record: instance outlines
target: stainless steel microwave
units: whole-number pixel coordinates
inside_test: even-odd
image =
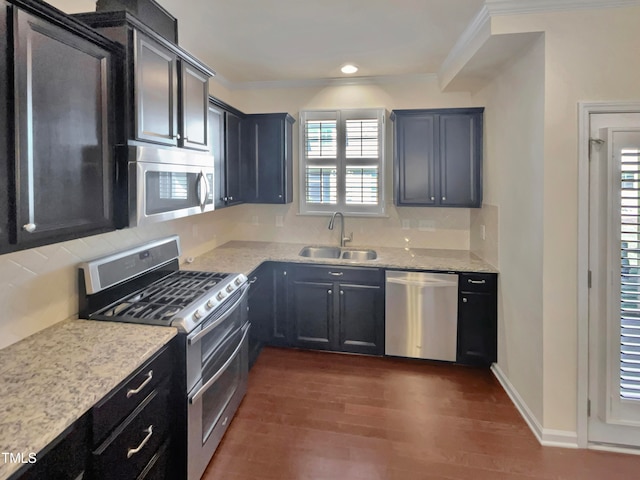
[[[213,189],[214,175],[213,156],[202,153],[143,146],[127,147],[128,153],[128,191],[129,227],[138,226],[156,222],[169,220],[214,210],[214,196]]]

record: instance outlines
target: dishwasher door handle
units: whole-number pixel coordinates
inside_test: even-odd
[[[423,281],[410,279],[396,278],[387,278],[386,281],[387,283],[391,283],[410,286],[429,287],[445,287],[458,286],[457,282],[451,281],[441,280],[435,279]]]

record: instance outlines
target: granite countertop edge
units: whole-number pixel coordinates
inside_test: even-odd
[[[300,250],[309,244],[251,241],[230,241],[195,258],[192,262],[183,264],[182,268],[188,270],[220,271],[250,274],[263,262],[283,262],[324,265],[334,265],[391,269],[453,272],[498,273],[498,269],[468,250],[433,249],[409,247],[404,248],[365,246],[347,246],[345,250],[360,249],[374,249],[378,255],[375,260],[366,260],[358,261],[352,260],[303,257],[299,255]]]
[[[16,343],[0,350],[0,452],[26,455],[41,451],[172,339],[178,333],[175,328],[86,320],[68,320],[56,324]],[[0,480],[8,478],[24,465],[0,459]]]

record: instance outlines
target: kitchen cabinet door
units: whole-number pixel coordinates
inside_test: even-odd
[[[241,152],[242,135],[241,128],[241,118],[237,115],[227,111],[225,114],[225,166],[226,194],[224,200],[228,206],[238,204],[243,202],[241,181],[242,183]]]
[[[439,116],[439,139],[440,165],[439,173],[440,179],[440,206],[457,207],[481,206],[480,196],[481,186],[480,158],[482,154],[481,150],[482,113],[459,114],[444,114]]]
[[[225,198],[226,196],[226,175],[225,146],[225,111],[211,102],[210,101],[208,109],[208,119],[209,141],[210,151],[213,156],[214,166],[214,180],[213,184],[214,196],[213,195],[215,210],[226,206]]]
[[[292,161],[292,131],[293,117],[285,113],[275,113],[273,114],[259,114],[249,115],[243,120],[244,126],[244,143],[246,147],[243,153],[243,199],[248,203],[282,204],[291,202],[293,198]]]
[[[297,347],[328,350],[336,350],[336,343],[334,339],[334,284],[330,282],[316,281],[302,281],[294,279],[290,285],[290,307],[289,314],[293,332],[292,345]]]
[[[497,278],[495,274],[459,274],[458,322],[457,349],[457,363],[488,366],[497,360]]]
[[[181,125],[182,137],[180,145],[185,148],[207,151],[209,150],[208,139],[208,75],[186,61],[182,59],[181,64]]]
[[[393,112],[394,128],[394,202],[399,206],[480,207],[482,203],[482,122],[483,108],[399,110]]]
[[[384,294],[380,285],[371,285],[339,283],[339,337],[340,351],[366,354],[379,355],[384,354]]]
[[[135,43],[135,71],[134,75],[135,115],[135,139],[172,146],[178,146],[178,58],[176,54],[135,29],[134,33]]]
[[[110,135],[112,121],[110,117],[112,54],[96,44],[69,31],[14,7],[14,65],[15,153],[15,169],[13,173],[15,202],[15,212],[12,243],[17,243],[21,248],[113,229],[113,166]]]
[[[269,343],[272,335],[272,327],[273,323],[275,294],[274,290],[273,271],[269,263],[263,263],[260,267],[249,276],[250,288],[248,296],[248,304],[249,308],[248,317],[251,327],[249,334],[249,361],[250,369],[255,362],[264,344]]]
[[[438,164],[436,160],[437,148],[435,132],[437,119],[433,113],[413,116],[398,116],[394,123],[395,133],[395,158],[394,163],[396,204],[404,206],[431,206],[436,205],[436,191],[437,168]]]
[[[8,108],[2,108],[0,111],[0,253],[8,248],[10,239],[9,235],[10,227],[9,207],[10,203],[10,189],[11,185],[9,181],[10,173],[10,168],[9,159],[14,158],[9,143],[9,126],[11,121]],[[7,56],[9,39],[5,34],[0,34],[0,103],[3,105],[11,105],[9,90],[10,80],[10,68],[8,54]],[[9,12],[9,7],[7,3],[0,0],[0,25],[6,26]]]

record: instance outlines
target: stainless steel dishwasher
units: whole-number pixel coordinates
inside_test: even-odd
[[[385,354],[404,357],[451,361],[456,361],[458,286],[458,274],[448,274],[396,271],[386,271],[385,339]]]

